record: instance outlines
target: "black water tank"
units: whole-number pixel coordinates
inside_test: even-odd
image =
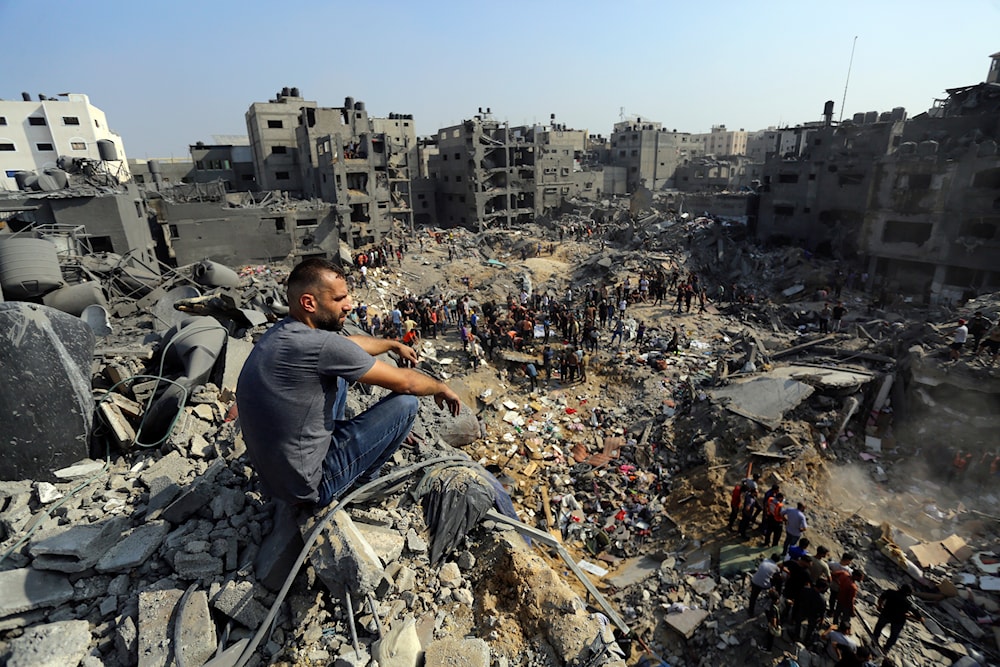
[[[300,92],[299,88],[295,87],[291,87],[291,96],[294,97],[300,97]]]
[[[31,97],[30,93],[26,92],[22,92],[21,94],[22,96],[22,100],[25,101],[31,101]]]
[[[291,92],[289,87],[283,87],[281,91],[281,96],[286,97],[290,96]]]
[[[355,103],[354,108],[357,111],[362,111],[365,109],[365,105],[363,101],[359,101]]]
[[[102,139],[97,141],[98,152],[101,160],[106,161],[118,161],[118,157],[117,150],[113,141],[105,139]]]
[[[344,98],[346,99],[345,100],[344,105],[345,109],[353,109],[354,107],[354,98],[349,96]]]
[[[14,175],[15,182],[19,190],[25,191],[29,189],[27,185],[28,178],[35,176],[32,172],[26,171],[17,171]]]

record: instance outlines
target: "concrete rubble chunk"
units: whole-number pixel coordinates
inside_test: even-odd
[[[131,569],[139,566],[148,560],[153,553],[157,550],[170,529],[170,524],[165,521],[152,521],[136,528],[101,556],[96,565],[96,569],[100,572],[117,572]]]
[[[223,572],[223,561],[219,558],[213,556],[209,553],[197,553],[177,552],[174,557],[174,570],[178,577],[185,580],[208,579]]]
[[[49,572],[36,570],[32,568],[22,568],[0,572],[0,618],[40,608],[56,606],[73,598],[74,588],[67,577]]]
[[[217,493],[215,486],[215,478],[225,466],[225,460],[218,459],[210,465],[208,469],[177,497],[162,513],[163,518],[175,524],[179,524],[186,520],[201,508],[210,503]]]
[[[138,618],[138,667],[166,667],[176,663],[175,652],[178,648],[174,639],[178,636],[175,624],[180,622],[179,635],[184,665],[202,665],[210,658],[216,647],[216,637],[215,626],[210,616],[205,592],[196,590],[189,595],[182,609],[177,609],[185,592],[177,589],[140,592]]]
[[[72,526],[55,534],[51,534],[30,545],[29,551],[34,558],[33,565],[36,569],[43,569],[74,573],[83,571],[94,566],[100,557],[114,544],[118,541],[127,524],[123,517],[114,517],[96,523]]]
[[[404,548],[405,538],[396,531],[382,526],[356,522],[354,525],[369,544],[384,564],[390,563],[398,560]]]
[[[478,638],[466,639],[447,638],[434,641],[427,648],[425,652],[425,664],[443,667],[488,667],[492,664],[489,646],[484,640]]]
[[[438,578],[442,586],[453,588],[459,587],[462,582],[462,577],[461,572],[457,564],[453,562],[446,562],[441,568]]]
[[[26,630],[24,634],[10,641],[7,647],[7,656],[4,664],[8,667],[77,667],[87,654],[91,640],[90,626],[86,620],[68,620],[35,626]]]
[[[54,476],[61,480],[70,480],[79,479],[91,476],[102,470],[105,465],[103,461],[82,461],[71,466],[54,471]]]
[[[401,621],[394,623],[388,630],[382,638],[374,643],[372,649],[372,656],[377,662],[380,667],[414,667],[418,664],[422,649],[413,617],[409,616]]]
[[[228,581],[217,592],[213,592],[211,600],[212,607],[246,627],[254,630],[262,624],[268,612],[267,608],[254,598],[254,584],[249,581],[236,582]]]
[[[383,567],[375,551],[362,535],[346,512],[339,510],[334,513],[330,524],[319,537],[310,555],[310,560],[322,580],[335,595],[341,596],[345,585],[355,595],[376,591],[382,581]]]
[[[708,611],[700,609],[687,609],[677,613],[667,614],[664,618],[664,623],[687,639],[691,638],[700,625],[705,621],[709,614]]]

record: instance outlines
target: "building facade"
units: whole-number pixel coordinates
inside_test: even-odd
[[[19,171],[42,174],[45,169],[68,168],[66,160],[85,160],[100,166],[109,183],[118,184],[128,182],[131,178],[123,142],[120,136],[109,128],[105,112],[91,104],[87,95],[72,93],[57,98],[40,95],[38,100],[32,100],[29,94],[23,92],[21,101],[0,100],[0,190],[19,190],[15,175]]]
[[[639,119],[616,123],[610,139],[610,159],[612,165],[625,168],[627,176],[627,190],[633,192],[642,185],[653,191],[675,187],[674,175],[677,168],[686,161],[704,154],[703,142],[687,133],[664,129],[660,123]]]
[[[288,192],[294,196],[301,196],[304,187],[299,158],[296,131],[303,109],[316,108],[317,102],[304,100],[298,89],[285,87],[269,102],[254,102],[248,109],[245,116],[257,185],[259,190],[280,190]]]

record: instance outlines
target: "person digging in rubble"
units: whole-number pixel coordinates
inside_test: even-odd
[[[770,556],[770,558],[763,560],[751,578],[751,588],[748,605],[748,617],[752,618],[755,614],[756,603],[760,593],[772,589],[772,579],[779,569],[780,555],[775,553]]]
[[[411,431],[418,408],[417,396],[433,396],[437,404],[457,416],[462,406],[459,397],[446,384],[415,370],[396,367],[374,357],[391,351],[412,363],[417,363],[416,351],[398,341],[361,335],[339,335],[352,305],[343,269],[322,258],[310,258],[295,266],[287,281],[289,315],[266,332],[248,357],[237,383],[237,401],[246,448],[266,494],[297,506],[310,509],[326,506],[357,481],[377,476],[380,469]],[[345,418],[346,394],[350,382],[380,386],[393,392],[350,420]]]

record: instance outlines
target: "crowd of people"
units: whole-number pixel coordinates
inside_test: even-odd
[[[781,549],[762,561],[751,577],[747,610],[749,618],[756,618],[758,601],[764,600],[764,630],[761,649],[772,651],[775,637],[783,637],[792,643],[801,642],[810,647],[820,646],[838,667],[873,667],[872,659],[876,652],[885,657],[897,641],[907,620],[920,620],[920,615],[910,600],[913,591],[909,585],[882,592],[877,602],[878,620],[871,632],[872,642],[870,646],[856,637],[858,591],[866,579],[864,571],[855,564],[855,554],[846,552],[834,560],[826,546],[818,545],[813,552],[811,541],[805,535],[809,527],[804,502],[787,505],[779,484],[774,484],[763,494],[759,493],[760,473],[754,473],[735,485],[729,496],[730,511],[727,528],[738,531],[741,538],[751,538],[747,533],[751,528],[762,535],[762,546],[776,548],[783,535],[784,539]],[[890,633],[883,644],[882,635],[887,626]],[[886,657],[881,665],[892,665],[891,660]]]

